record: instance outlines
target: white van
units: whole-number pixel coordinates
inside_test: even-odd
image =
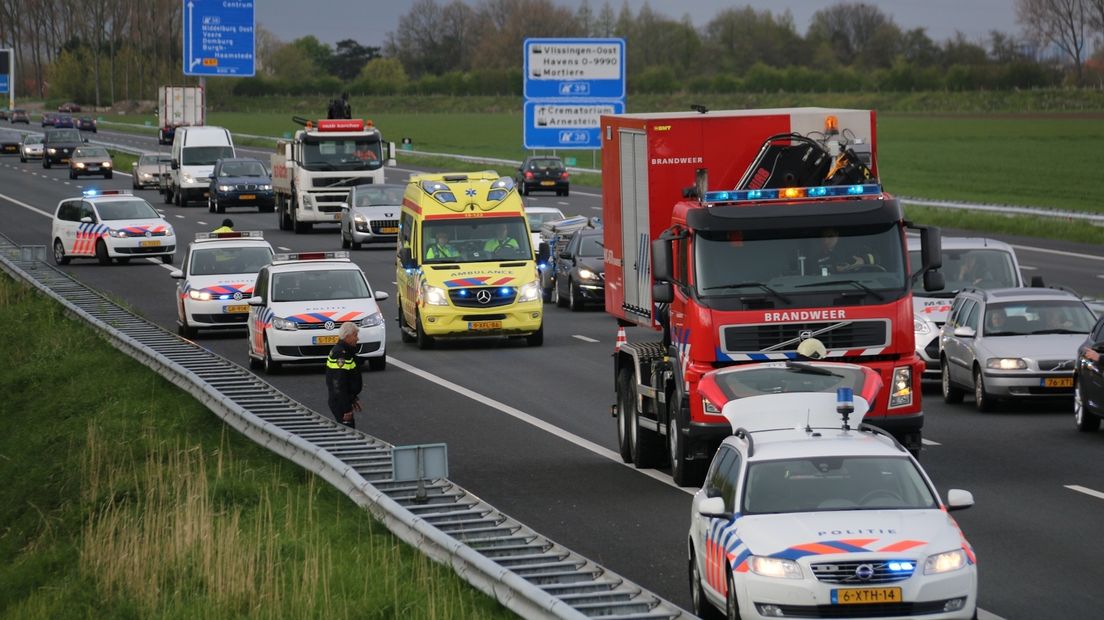
[[[165,203],[185,206],[192,201],[201,201],[206,204],[210,181],[209,178],[218,159],[236,157],[230,132],[226,128],[207,126],[197,127],[180,127],[175,132],[172,146],[169,178],[167,184],[162,185],[162,192]]]

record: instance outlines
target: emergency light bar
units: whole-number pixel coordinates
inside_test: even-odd
[[[204,240],[219,239],[244,238],[263,238],[263,231],[234,231],[232,232],[197,232],[195,238],[196,241]]]
[[[317,121],[317,130],[320,132],[334,132],[357,131],[364,131],[365,122],[361,119],[326,119]]]
[[[799,198],[819,198],[861,196],[882,194],[882,187],[878,184],[802,187],[771,189],[736,190],[724,191],[713,191],[705,193],[705,203],[757,202],[779,200],[789,200]]]
[[[327,251],[325,252],[312,252],[284,253],[276,254],[274,260],[281,261],[327,260],[328,259],[349,259],[350,255],[348,251]]]
[[[104,196],[113,195],[132,195],[132,192],[128,190],[115,189],[107,190],[100,190],[93,188],[94,189],[83,190],[82,195],[86,197]]]

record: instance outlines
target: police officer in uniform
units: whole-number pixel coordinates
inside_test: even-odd
[[[362,410],[358,395],[362,389],[362,378],[356,353],[358,346],[359,329],[354,322],[345,322],[340,327],[337,342],[330,351],[326,363],[326,381],[328,393],[328,406],[337,421],[351,428],[355,428],[354,412]]]
[[[227,218],[222,221],[221,226],[217,228],[213,231],[214,233],[233,232],[233,221],[229,218]]]

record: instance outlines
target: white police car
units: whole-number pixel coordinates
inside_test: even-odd
[[[703,488],[694,496],[688,542],[690,581],[694,611],[699,615],[713,615],[720,608],[728,618],[827,617],[891,618],[895,617],[972,618],[977,606],[977,572],[973,550],[948,512],[973,505],[971,493],[951,489],[945,504],[916,460],[886,433],[860,423],[881,383],[875,373],[855,365],[787,362],[713,371],[724,375],[714,385],[729,397],[721,412],[737,430],[723,441],[710,466]],[[822,391],[805,391],[794,383],[811,377]],[[840,414],[853,407],[850,419]]]
[[[127,263],[131,258],[160,257],[163,263],[172,264],[177,242],[172,226],[145,200],[122,190],[86,190],[82,196],[62,200],[57,207],[52,224],[52,251],[55,263],[65,265],[74,257],[96,258],[101,265],[110,264],[113,258],[120,263]]]
[[[359,344],[357,356],[373,370],[382,370],[386,367],[385,326],[377,301],[388,299],[388,293],[373,290],[359,267],[348,259],[348,251],[277,254],[272,264],[262,268],[257,277],[253,296],[246,301],[249,306],[248,331],[248,354],[251,368],[262,365],[267,373],[277,371],[284,362],[323,362],[338,339],[338,329],[342,323],[352,321],[359,325]]]
[[[171,273],[171,277],[179,280],[176,291],[178,333],[188,338],[195,338],[198,329],[240,328],[246,326],[249,309],[246,300],[253,296],[254,283],[260,270],[271,262],[274,252],[270,244],[264,240],[261,231],[236,231],[231,232],[197,233],[195,241],[190,244],[182,268]]]

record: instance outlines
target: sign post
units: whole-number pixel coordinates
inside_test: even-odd
[[[14,49],[0,49],[0,100],[6,98],[8,101],[8,106],[9,110],[15,108],[15,64]]]
[[[625,44],[623,39],[588,39],[584,38],[558,39],[531,38],[524,41],[524,124],[523,141],[525,149],[599,149],[601,142],[599,118],[603,114],[619,114],[625,111]]]
[[[255,19],[254,0],[183,0],[183,74],[196,76],[251,77],[255,75]]]

